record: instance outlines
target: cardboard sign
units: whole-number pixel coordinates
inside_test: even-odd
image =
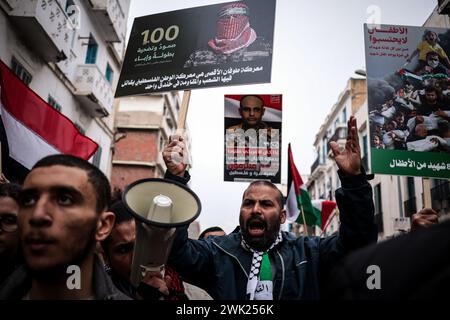
[[[371,147],[371,169],[375,173],[427,177],[450,178],[450,62],[448,56],[450,52],[450,29],[444,29],[389,25],[371,26],[366,25],[364,29],[365,37],[369,120]]]
[[[242,2],[235,2],[192,8],[136,18],[133,25],[115,97],[167,91],[270,82],[271,76],[274,24],[276,0],[250,0]]]
[[[282,95],[277,94],[275,95],[225,95],[225,146],[224,181],[238,181],[269,180],[273,183],[280,183],[281,177],[281,152],[282,106]]]

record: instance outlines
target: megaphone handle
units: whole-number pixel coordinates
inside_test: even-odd
[[[154,266],[140,265],[141,271],[141,275],[143,279],[147,273],[148,272],[158,272],[162,273],[164,269],[164,265],[156,266]]]

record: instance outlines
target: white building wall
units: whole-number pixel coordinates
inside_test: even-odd
[[[44,100],[48,101],[49,95],[62,107],[61,112],[84,130],[86,135],[98,143],[102,150],[100,165],[100,169],[109,176],[111,168],[111,142],[113,138],[113,111],[108,117],[94,118],[75,97],[76,90],[75,79],[78,66],[85,63],[88,38],[91,33],[98,44],[98,48],[96,64],[104,77],[108,63],[113,71],[113,78],[111,89],[114,90],[118,81],[121,65],[121,61],[117,61],[109,48],[110,44],[105,41],[102,35],[101,27],[96,20],[90,4],[86,1],[76,0],[75,4],[79,11],[79,29],[73,29],[68,31],[70,47],[67,59],[55,64],[44,60],[38,55],[23,36],[24,30],[12,23],[6,6],[0,7],[0,55],[0,59],[11,67],[12,56],[32,74],[32,80],[29,86]],[[130,0],[119,0],[125,16],[125,21],[122,28],[126,28],[126,22]],[[66,0],[62,0],[57,3],[60,8],[65,8]],[[25,5],[29,1],[23,1],[18,5]],[[123,46],[123,43],[115,43],[115,46]],[[111,105],[109,110],[114,110]]]
[[[348,86],[340,95],[337,102],[332,108],[329,115],[327,116],[316,137],[314,146],[318,153],[319,160],[321,165],[320,174],[315,174],[312,178],[314,182],[313,186],[310,190],[312,199],[328,199],[335,200],[335,192],[341,185],[337,172],[338,170],[336,163],[330,156],[332,152],[328,145],[328,141],[335,133],[339,128],[346,127],[346,122],[351,114],[351,96],[348,92]],[[325,234],[328,235],[336,232],[339,228],[339,220],[337,216],[330,220],[330,221]],[[320,235],[321,231],[316,228],[316,235]],[[346,110],[346,119],[344,119],[344,110]],[[308,185],[312,185],[312,181],[308,181]]]
[[[120,104],[119,111],[122,112],[143,111],[148,112],[162,113],[164,105],[164,95],[152,95],[150,96],[136,96],[130,97],[120,98]]]

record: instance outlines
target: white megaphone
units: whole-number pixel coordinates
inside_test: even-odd
[[[126,207],[136,219],[136,238],[132,260],[131,279],[132,284],[136,286],[141,282],[147,271],[160,271],[167,261],[175,235],[175,227],[191,224],[199,215],[201,210],[201,204],[199,199],[195,193],[183,185],[174,181],[154,178],[136,181],[128,186],[123,193],[123,202]]]

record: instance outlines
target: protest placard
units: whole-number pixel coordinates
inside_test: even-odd
[[[270,82],[271,75],[275,10],[276,0],[248,0],[243,2],[232,2],[174,11],[136,18],[133,25],[116,93],[116,97],[177,90]]]
[[[281,161],[282,98],[282,95],[277,94],[273,95],[250,95],[225,95],[225,154],[224,177],[224,181],[234,181],[269,180],[273,183],[280,183],[281,175],[280,165]]]
[[[368,94],[369,125],[371,141],[371,169],[375,173],[428,177],[450,178],[450,62],[446,54],[450,51],[450,30],[446,29],[388,25],[371,26],[367,24],[364,29],[365,37]]]

